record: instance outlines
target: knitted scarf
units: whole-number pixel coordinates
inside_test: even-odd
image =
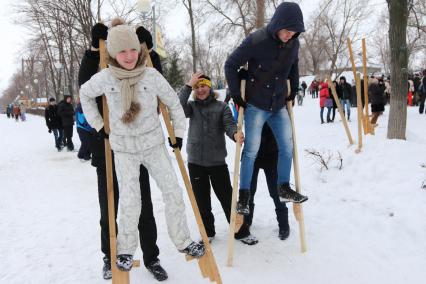
[[[139,66],[132,70],[127,70],[113,66],[114,65],[109,65],[109,69],[111,72],[111,74],[121,82],[121,87],[120,92],[122,99],[122,107],[123,115],[121,119],[123,123],[127,124],[133,122],[140,111],[141,107],[139,103],[136,98],[136,85],[141,79],[145,70],[145,66]]]

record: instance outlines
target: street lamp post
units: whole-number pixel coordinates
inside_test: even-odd
[[[153,45],[153,49],[156,50],[157,49],[156,32],[156,18],[155,7],[155,3],[152,3],[151,0],[139,0],[137,3],[137,9],[146,17],[147,14],[151,11],[152,11],[152,31]]]

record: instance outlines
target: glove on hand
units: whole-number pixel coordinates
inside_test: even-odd
[[[179,137],[176,137],[176,143],[174,144],[171,143],[170,137],[168,137],[168,141],[170,146],[171,147],[175,149],[175,148],[179,148],[179,150],[181,150],[183,142],[183,139]]]
[[[101,23],[97,23],[92,27],[91,34],[92,38],[91,45],[92,46],[95,48],[99,48],[99,40],[101,39],[105,40],[107,39],[108,31],[108,27]]]
[[[245,101],[244,101],[240,95],[235,95],[237,96],[232,96],[232,98],[234,102],[234,104],[238,105],[240,107],[244,107],[242,108],[246,109],[247,105]]]
[[[49,128],[48,133],[52,133],[52,130],[50,129]]]
[[[141,26],[136,29],[136,33],[141,44],[144,42],[146,43],[148,49],[150,49],[153,47],[153,43],[152,36],[149,31],[144,28],[144,27]]]
[[[249,75],[247,70],[245,68],[241,68],[238,72],[238,73],[239,80],[247,80],[249,79]]]
[[[286,99],[286,101],[293,101],[295,99],[296,93],[294,93],[292,92]]]
[[[105,132],[104,128],[101,128],[98,132],[98,134],[97,132],[99,138],[102,139],[109,139],[109,135],[105,133]]]

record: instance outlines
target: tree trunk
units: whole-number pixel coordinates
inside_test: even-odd
[[[255,28],[258,29],[262,28],[264,26],[265,22],[265,0],[256,0],[256,9],[257,7],[256,13],[256,17]]]
[[[389,41],[391,57],[391,94],[387,138],[390,139],[406,139],[407,108],[408,76],[408,68],[407,70],[408,57],[406,39],[407,20],[408,16],[407,0],[387,0],[390,18],[389,27]]]
[[[191,44],[192,50],[192,66],[193,72],[194,74],[197,70],[197,52],[196,47],[195,28],[194,19],[192,5],[192,0],[188,0],[188,4],[187,6],[184,0],[185,8],[186,6],[190,19],[191,33],[191,38],[192,42]]]

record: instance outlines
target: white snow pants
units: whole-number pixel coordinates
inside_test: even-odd
[[[172,241],[178,250],[184,249],[192,242],[190,236],[185,213],[185,206],[182,195],[182,189],[179,185],[176,176],[166,149],[164,144],[153,147],[141,153],[132,153],[114,152],[115,166],[119,187],[119,219],[117,241],[117,255],[124,254],[134,255],[136,249],[138,244],[138,227],[139,217],[141,213],[141,196],[139,179],[140,165],[143,164],[147,169],[150,175],[155,181],[162,193],[163,202],[165,203],[165,214],[168,232]]]

